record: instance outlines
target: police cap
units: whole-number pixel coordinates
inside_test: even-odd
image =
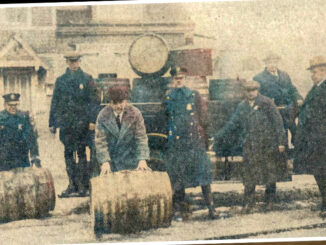
[[[20,97],[20,94],[18,93],[10,93],[3,95],[4,101],[7,102],[18,102]]]
[[[175,76],[181,74],[185,74],[187,73],[187,69],[183,67],[178,67],[178,66],[176,67],[172,67],[170,71],[171,76]]]

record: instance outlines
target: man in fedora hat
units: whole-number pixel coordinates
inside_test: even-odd
[[[302,172],[315,175],[314,176],[320,191],[322,199],[320,216],[326,217],[326,136],[326,67],[326,58],[323,56],[315,56],[310,61],[310,65],[308,69],[311,73],[311,78],[314,84],[312,88],[307,95],[299,112],[299,116],[297,134],[295,140],[295,149],[294,170],[299,173]]]
[[[20,94],[16,93],[10,93],[3,96],[5,102],[4,104],[5,110],[0,112],[0,171],[6,171],[14,168],[30,166],[30,163],[35,166],[40,167],[41,165],[39,158],[39,155],[37,139],[37,131],[36,131],[33,118],[28,111],[22,111],[18,110]],[[29,156],[30,154],[31,162]]]
[[[284,155],[285,149],[285,137],[282,119],[280,114],[272,100],[270,98],[260,95],[258,91],[260,87],[259,83],[255,81],[249,81],[244,83],[244,87],[246,92],[246,99],[240,102],[231,118],[223,128],[217,132],[214,138],[214,149],[220,145],[219,142],[228,137],[236,135],[241,138],[242,146],[243,163],[242,176],[244,187],[244,195],[243,212],[251,212],[255,204],[255,189],[256,185],[266,185],[265,194],[266,209],[270,209],[275,198],[276,190],[276,183],[286,171],[286,163]]]
[[[166,158],[166,165],[167,171],[171,180],[172,186],[174,192],[173,197],[173,201],[175,212],[175,219],[181,221],[188,217],[188,206],[185,202],[185,188],[199,186],[201,186],[205,203],[209,211],[209,218],[213,219],[217,218],[213,201],[211,190],[212,174],[210,161],[206,152],[208,145],[206,131],[207,122],[206,105],[202,99],[198,92],[191,90],[185,86],[187,70],[181,67],[175,67],[170,70],[172,78],[164,103],[167,117],[167,126],[168,136]]]
[[[151,170],[147,165],[146,159],[147,161],[149,158],[149,152],[148,141],[144,120],[140,111],[135,107],[127,102],[129,95],[129,88],[122,86],[113,86],[108,91],[109,105],[102,109],[99,114],[96,123],[95,137],[96,155],[101,168],[101,175],[117,171],[130,169],[143,170]]]
[[[97,98],[96,89],[91,76],[80,69],[80,62],[81,54],[76,52],[72,52],[65,55],[66,62],[68,66],[64,74],[57,78],[51,104],[49,121],[49,125],[51,133],[55,134],[58,127],[60,130],[60,139],[64,146],[64,154],[67,172],[69,180],[69,184],[67,188],[59,197],[67,197],[72,193],[77,192],[82,196],[86,194],[86,188],[88,184],[88,172],[86,156],[86,148],[89,134],[95,130],[96,110],[94,109],[97,105]],[[75,163],[74,152],[77,152],[79,162]]]
[[[286,136],[289,129],[293,138],[295,137],[296,129],[295,119],[297,115],[298,107],[302,104],[303,100],[302,96],[299,93],[296,88],[292,83],[289,75],[285,72],[279,69],[278,68],[278,64],[281,58],[277,54],[270,52],[264,60],[265,66],[265,70],[255,76],[254,76],[253,80],[259,82],[260,86],[259,92],[263,95],[268,97],[274,100],[274,102],[280,111],[283,120]]]

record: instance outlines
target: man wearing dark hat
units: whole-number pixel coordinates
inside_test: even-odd
[[[295,140],[295,149],[294,170],[297,172],[313,174],[314,176],[320,191],[322,199],[320,216],[324,218],[326,217],[326,98],[326,58],[323,56],[315,56],[310,61],[310,66],[308,69],[311,73],[311,78],[314,84],[312,88],[307,95],[300,109],[299,116],[297,134]]]
[[[258,93],[260,85],[254,81],[249,81],[244,84],[246,92],[246,99],[239,104],[236,110],[227,124],[215,135],[214,148],[218,146],[218,142],[224,138],[235,134],[242,139],[243,163],[242,175],[244,187],[244,203],[243,212],[250,212],[255,204],[255,189],[256,185],[266,185],[265,194],[266,208],[270,209],[276,193],[276,183],[286,171],[286,162],[284,154],[286,141],[284,131],[282,119],[280,114],[272,100]]]
[[[299,93],[296,88],[292,83],[289,75],[285,72],[279,69],[278,68],[278,64],[281,57],[273,53],[269,53],[264,60],[265,64],[265,70],[257,75],[252,79],[260,83],[260,88],[259,93],[272,99],[280,111],[282,116],[286,135],[289,128],[292,136],[292,144],[296,132],[296,128],[295,119],[297,115],[298,107],[302,104],[303,100],[302,96]]]
[[[27,167],[31,164],[37,167],[41,166],[39,158],[39,154],[37,140],[37,133],[35,128],[33,119],[29,112],[25,111],[21,111],[17,109],[19,102],[20,94],[15,93],[11,93],[3,96],[5,102],[4,104],[5,110],[0,112],[0,171],[6,171],[14,168],[23,167]],[[30,153],[31,160],[28,158]]]
[[[166,158],[166,165],[167,171],[171,180],[172,186],[174,192],[173,197],[173,201],[175,212],[175,219],[181,221],[188,218],[188,206],[185,201],[185,188],[201,186],[205,202],[209,210],[209,218],[213,219],[217,218],[215,211],[211,190],[212,174],[210,160],[206,152],[208,145],[207,141],[206,128],[207,121],[206,106],[198,92],[191,90],[185,86],[187,69],[179,67],[173,67],[171,71],[172,80],[164,102],[167,117],[168,135]]]
[[[135,107],[127,102],[129,95],[129,87],[115,86],[109,89],[108,92],[109,105],[102,109],[97,117],[95,133],[95,143],[97,160],[101,167],[101,176],[110,172],[130,169],[143,170],[151,170],[147,165],[146,159],[147,161],[149,158],[149,153],[148,140],[144,123],[144,120],[140,111]]]
[[[60,130],[60,139],[64,146],[64,154],[67,172],[69,180],[69,184],[67,188],[61,195],[61,197],[66,197],[75,192],[79,192],[82,196],[86,194],[86,187],[88,183],[88,174],[86,155],[86,149],[88,136],[95,128],[96,112],[95,108],[97,104],[96,89],[91,76],[80,69],[80,61],[81,55],[75,52],[66,55],[65,56],[68,67],[63,75],[57,78],[55,85],[50,111],[49,124],[51,133],[55,134],[58,127]],[[77,151],[79,163],[75,163],[74,154]]]

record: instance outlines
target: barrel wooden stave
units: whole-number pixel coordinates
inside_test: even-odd
[[[53,179],[50,172],[46,169],[42,168],[18,168],[8,171],[0,172],[0,222],[5,222],[27,218],[36,218],[44,215],[54,208],[55,198]]]
[[[172,213],[172,191],[169,178],[166,173],[160,172],[123,171],[122,171],[103,176],[96,177],[91,180],[92,191],[91,202],[94,232],[97,233],[132,233],[152,228],[165,227],[171,225]],[[118,187],[116,183],[121,183]]]

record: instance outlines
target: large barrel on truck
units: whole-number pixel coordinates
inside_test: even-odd
[[[159,76],[163,75],[167,71],[169,67],[168,63],[169,57],[169,48],[167,44],[164,39],[159,36],[155,34],[146,34],[141,36],[134,40],[130,47],[128,55],[129,57],[129,62],[134,72],[138,75],[142,77],[151,76]]]

